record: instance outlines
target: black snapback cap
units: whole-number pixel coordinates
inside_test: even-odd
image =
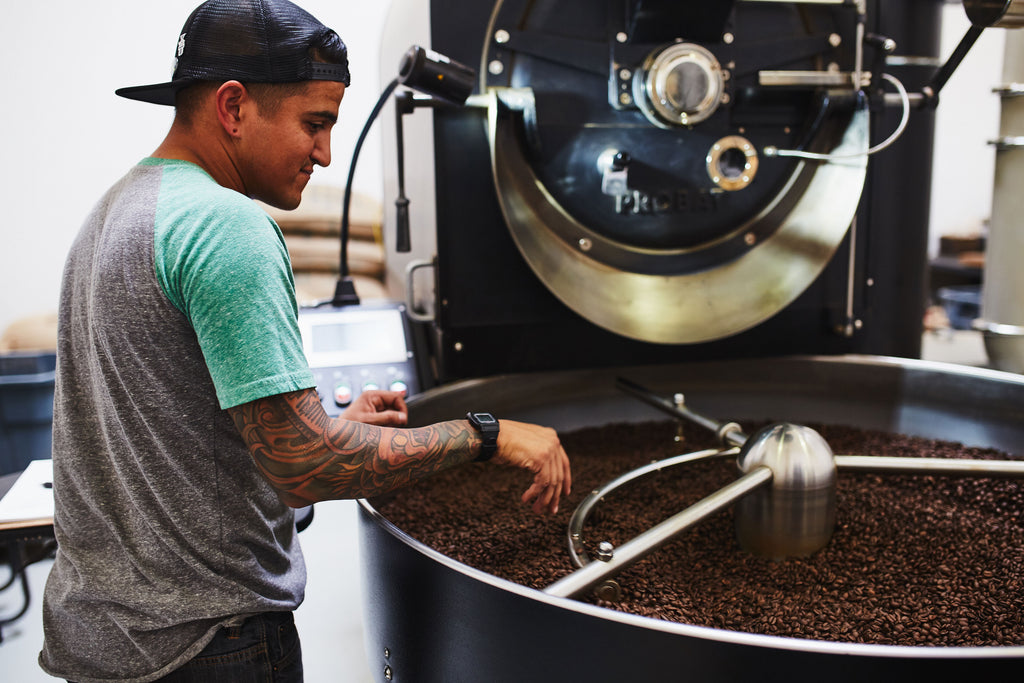
[[[208,0],[195,9],[185,22],[175,49],[175,63],[171,82],[122,88],[115,91],[117,95],[140,101],[174,106],[176,93],[185,86],[198,82],[235,80],[254,83],[283,83],[317,80],[337,81],[349,86],[350,80],[346,46],[337,34],[303,9],[286,0]],[[309,56],[310,48],[318,48],[329,63],[314,61]]]

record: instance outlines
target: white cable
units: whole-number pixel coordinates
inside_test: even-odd
[[[770,146],[764,148],[764,154],[768,157],[796,157],[806,159],[829,161],[834,160],[857,158],[872,155],[889,147],[903,134],[909,121],[911,104],[909,96],[906,89],[898,79],[884,72],[881,77],[893,84],[898,91],[902,105],[903,111],[901,120],[897,128],[885,141],[863,152],[848,154],[823,154],[794,150],[780,149]]]

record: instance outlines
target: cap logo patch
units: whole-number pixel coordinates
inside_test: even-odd
[[[183,54],[185,47],[185,41],[186,33],[182,33],[179,37],[177,48],[177,55],[179,58]]]

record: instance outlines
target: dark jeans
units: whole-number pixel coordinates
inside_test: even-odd
[[[248,618],[239,626],[221,629],[210,643],[192,660],[157,683],[303,683],[303,672],[300,642],[291,612],[270,612]]]
[[[156,683],[303,683],[303,672],[300,643],[292,612],[268,612],[248,618],[239,626],[222,628],[213,639],[196,657]]]

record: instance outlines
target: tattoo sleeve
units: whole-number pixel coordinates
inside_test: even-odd
[[[463,421],[444,422],[422,428],[396,429],[331,418],[324,411],[314,388],[260,399],[227,410],[260,470],[287,505],[299,507],[323,500],[369,497],[389,492],[449,467],[473,459],[480,437]]]

